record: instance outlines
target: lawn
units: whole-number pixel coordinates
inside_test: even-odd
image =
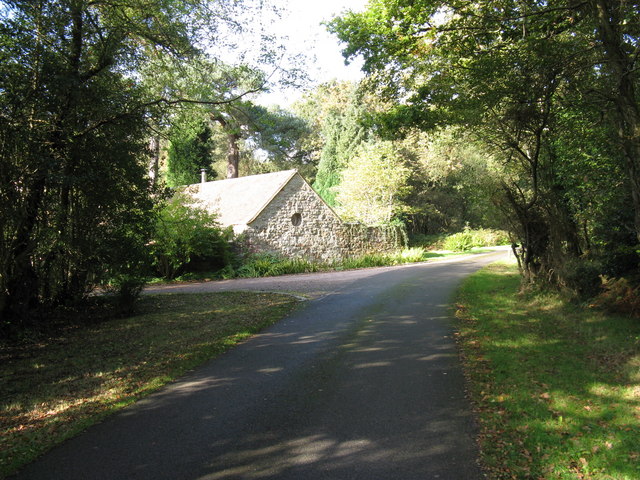
[[[483,462],[490,479],[559,479],[640,480],[640,320],[606,314],[591,308],[571,305],[554,293],[519,293],[519,277],[515,265],[495,264],[468,278],[457,298],[458,335],[470,391],[478,415],[481,432],[479,440]]]
[[[45,335],[41,333],[19,343],[0,345],[0,479],[65,439],[76,434],[102,418],[144,396],[290,313],[300,302],[287,295],[239,292],[142,296],[136,315],[128,318],[84,318],[82,322],[68,322]]]

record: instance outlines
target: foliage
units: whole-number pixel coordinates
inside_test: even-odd
[[[401,141],[397,141],[398,148],[411,172],[408,182],[411,191],[404,197],[405,209],[404,216],[408,230],[414,234],[459,231],[467,224],[477,227],[490,227],[499,228],[504,225],[504,218],[496,208],[493,200],[498,190],[502,174],[494,156],[469,132],[460,127],[448,127],[425,133],[413,128]]]
[[[558,274],[561,288],[571,296],[578,299],[587,299],[595,297],[601,290],[601,282],[600,277],[603,270],[602,262],[598,260],[586,258],[578,258],[574,259],[570,259],[563,263]]]
[[[480,247],[506,245],[510,243],[509,238],[506,232],[487,229],[483,229],[473,230],[467,227],[461,232],[446,236],[443,243],[443,249],[448,250],[461,252],[468,251],[474,248]]]
[[[222,230],[216,220],[216,216],[193,204],[193,200],[185,194],[176,194],[166,204],[161,206],[157,218],[155,233],[150,246],[153,264],[157,271],[163,278],[170,279],[174,278],[189,265],[199,263],[209,270],[222,267],[229,263],[231,254],[229,243],[232,234],[230,230]]]
[[[602,293],[596,296],[592,304],[593,306],[603,308],[609,312],[630,315],[636,317],[640,317],[640,286],[634,285],[627,279],[623,278],[610,278],[602,276],[601,283]]]
[[[97,285],[140,273],[145,264],[145,247],[153,227],[152,194],[146,174],[148,160],[147,139],[162,132],[171,118],[172,106],[198,103],[223,104],[246,93],[237,86],[204,98],[182,88],[184,67],[199,58],[197,46],[208,44],[211,52],[221,45],[218,40],[243,27],[239,14],[251,7],[242,1],[156,0],[149,2],[126,0],[120,2],[56,0],[31,1],[10,0],[0,7],[0,93],[0,227],[0,315],[3,329],[22,328],[29,322],[47,321],[47,310],[80,302]]]
[[[300,303],[288,295],[242,292],[164,295],[145,295],[139,300],[136,317],[112,318],[102,298],[94,297],[95,307],[67,320],[55,330],[50,326],[44,333],[28,332],[34,337],[17,344],[0,344],[0,389],[3,393],[0,406],[0,477],[5,477],[62,441],[168,383],[208,360],[215,357],[252,334],[282,318]]]
[[[169,187],[177,187],[196,183],[200,181],[201,170],[204,169],[208,179],[212,180],[216,174],[211,167],[212,160],[211,156],[212,148],[212,133],[210,127],[206,123],[199,125],[195,130],[185,131],[178,128],[174,128],[171,135],[167,161],[167,173],[166,180]]]
[[[307,163],[308,155],[299,138],[307,134],[306,124],[296,116],[277,107],[265,108],[252,101],[254,95],[268,90],[274,76],[280,76],[279,81],[288,84],[297,78],[297,71],[278,71],[278,75],[268,76],[260,67],[242,63],[232,64],[200,54],[186,60],[161,56],[150,62],[145,69],[145,80],[155,92],[186,100],[168,114],[163,122],[170,123],[168,134],[174,144],[190,145],[195,135],[204,127],[209,130],[215,144],[209,145],[207,159],[198,163],[198,168],[206,168],[225,178],[232,178],[241,174],[259,173],[253,169],[265,165],[268,171],[286,165]],[[168,165],[169,185],[184,185],[184,179],[173,180],[172,165]],[[194,167],[182,169],[193,174]],[[181,160],[185,153],[180,153],[177,160]]]
[[[377,132],[389,135],[409,135],[415,129],[432,131],[446,125],[460,125],[482,144],[482,153],[493,165],[484,175],[491,178],[466,192],[485,192],[468,204],[486,206],[488,198],[497,206],[508,228],[520,245],[519,263],[526,280],[562,283],[558,275],[565,260],[578,258],[587,252],[591,257],[604,256],[611,247],[637,245],[640,228],[640,182],[638,178],[640,155],[638,84],[635,50],[639,35],[636,9],[629,2],[548,2],[504,0],[468,2],[373,0],[363,13],[349,12],[331,22],[330,28],[345,44],[345,57],[363,56],[370,90],[390,100],[374,117]],[[439,205],[428,200],[414,221],[423,222],[442,214]],[[484,207],[467,218],[482,218]],[[418,183],[413,187],[419,196],[424,190]]]
[[[146,284],[146,279],[140,275],[121,273],[111,278],[104,288],[104,292],[113,295],[115,299],[115,315],[120,316],[132,315],[135,309],[135,305]]]
[[[369,225],[390,224],[401,212],[401,206],[400,199],[406,194],[409,169],[402,164],[398,154],[390,142],[365,143],[353,157],[341,173],[340,183],[335,187],[336,193],[335,200],[337,204],[337,211],[342,218],[348,221],[356,221]]]
[[[471,250],[474,246],[474,240],[473,236],[470,231],[466,230],[465,231],[451,235],[447,237],[444,243],[444,249],[454,251],[462,251],[462,252]]]
[[[234,277],[241,277],[250,278],[274,276],[289,274],[310,273],[325,270],[326,266],[303,259],[293,258],[283,258],[277,255],[265,253],[250,254],[234,272]],[[229,272],[222,272],[225,275]]]
[[[0,211],[2,234],[0,246],[0,316],[15,327],[36,320],[44,309],[78,302],[96,285],[140,265],[150,228],[149,215],[151,205],[142,157],[145,151],[144,134],[146,97],[142,88],[124,72],[127,66],[133,67],[142,49],[141,38],[156,36],[155,25],[134,22],[141,13],[136,3],[110,4],[46,0],[42,2],[13,2],[0,10],[0,56],[4,65],[0,79],[0,187],[3,207]],[[178,31],[165,43],[181,50],[188,39],[173,22]],[[164,19],[175,6],[156,5],[153,12]],[[108,32],[113,32],[110,42],[103,41]]]
[[[335,187],[340,183],[342,172],[348,165],[361,142],[366,138],[366,130],[361,123],[362,106],[354,86],[352,86],[348,97],[344,99],[345,103],[338,109],[329,110],[321,126],[322,130],[323,144],[315,180],[313,187],[320,196],[331,206],[336,206],[336,194]]]
[[[304,121],[308,129],[307,134],[300,139],[303,147],[309,154],[309,163],[316,168],[305,171],[305,177],[314,187],[319,188],[315,183],[316,171],[324,150],[338,132],[332,132],[331,124],[335,122],[338,117],[347,115],[351,104],[355,99],[355,89],[358,87],[351,82],[344,82],[332,81],[318,86],[305,94],[302,99],[293,105],[292,109],[296,116]]]
[[[637,478],[640,438],[637,426],[637,385],[640,360],[640,325],[636,320],[579,308],[564,302],[557,294],[539,293],[519,294],[520,282],[515,266],[496,264],[473,275],[463,286],[457,298],[458,340],[462,350],[464,367],[480,426],[481,457],[489,479],[536,478],[563,479],[587,478],[595,480]]]
[[[431,250],[442,250],[445,241],[448,235],[443,233],[439,234],[421,234],[413,234],[409,235],[408,245],[412,247],[416,246]]]
[[[297,168],[303,175],[308,170],[308,166],[315,166],[311,152],[303,140],[310,134],[309,127],[303,119],[288,111],[275,106],[267,108],[254,104],[247,106],[245,110],[247,114],[246,121],[248,142],[253,149],[259,149],[267,157],[262,162],[269,162],[275,169],[286,169]]]
[[[302,259],[289,259],[270,254],[254,254],[249,256],[240,267],[231,272],[227,269],[217,274],[225,278],[242,277],[260,277],[304,273],[311,273],[320,271],[339,270],[398,265],[426,261],[431,255],[422,247],[413,247],[399,250],[395,252],[382,254],[378,253],[371,253],[342,259],[327,263],[320,263],[312,262]]]

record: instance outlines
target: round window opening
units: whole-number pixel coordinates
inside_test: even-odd
[[[294,213],[291,218],[291,222],[293,226],[299,226],[302,222],[302,215],[299,213]]]

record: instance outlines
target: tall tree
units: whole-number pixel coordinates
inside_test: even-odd
[[[171,58],[174,66],[197,52],[195,45],[211,41],[217,29],[242,2],[183,0],[124,1],[90,0],[4,0],[0,8],[0,197],[3,206],[0,210],[0,317],[4,326],[20,323],[43,307],[71,303],[85,295],[97,282],[129,273],[139,265],[151,222],[147,172],[148,119],[162,117],[161,108],[201,99],[177,97],[172,86],[152,91],[141,82],[148,59]]]
[[[364,106],[355,84],[345,83],[343,84],[329,84],[320,88],[316,93],[316,99],[308,99],[307,109],[314,100],[318,119],[320,136],[322,144],[316,176],[313,186],[320,196],[330,205],[335,206],[336,188],[340,182],[342,172],[360,145],[367,138],[367,129],[363,124]]]
[[[336,189],[337,212],[346,220],[361,222],[368,225],[390,224],[397,219],[403,205],[401,200],[408,192],[407,182],[410,170],[402,164],[402,159],[392,142],[371,142],[361,146],[341,173],[341,180]]]
[[[601,54],[600,64],[604,73],[605,97],[614,107],[607,110],[615,123],[619,142],[623,153],[632,196],[635,215],[635,227],[638,244],[640,242],[640,100],[637,93],[638,83],[638,54],[640,47],[640,13],[635,2],[620,0],[590,0],[584,3],[575,5],[584,16],[583,21],[587,23],[587,28],[594,24],[597,32],[596,38]]]
[[[202,169],[208,178],[212,179],[215,175],[212,165],[212,133],[208,123],[200,123],[190,128],[176,129],[172,131],[167,160],[167,186],[174,187],[200,182]]]
[[[578,161],[559,146],[559,141],[571,126],[561,120],[565,111],[591,110],[596,96],[603,114],[617,125],[635,211],[640,211],[636,193],[638,177],[635,148],[635,54],[637,46],[637,10],[630,2],[574,1],[549,2],[504,0],[484,2],[405,1],[373,0],[364,13],[349,13],[334,21],[331,28],[347,45],[346,56],[362,54],[373,87],[397,103],[379,118],[380,129],[395,132],[406,127],[431,128],[450,123],[457,123],[475,131],[503,162],[506,176],[502,184],[502,204],[509,212],[514,233],[522,243],[521,258],[525,273],[532,278],[545,277],[556,271],[558,258],[581,255],[583,246],[567,182],[559,174],[564,163]]]

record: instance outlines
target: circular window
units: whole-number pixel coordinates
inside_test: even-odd
[[[299,226],[302,222],[302,217],[300,213],[296,213],[292,215],[291,220],[292,225],[297,226]]]

